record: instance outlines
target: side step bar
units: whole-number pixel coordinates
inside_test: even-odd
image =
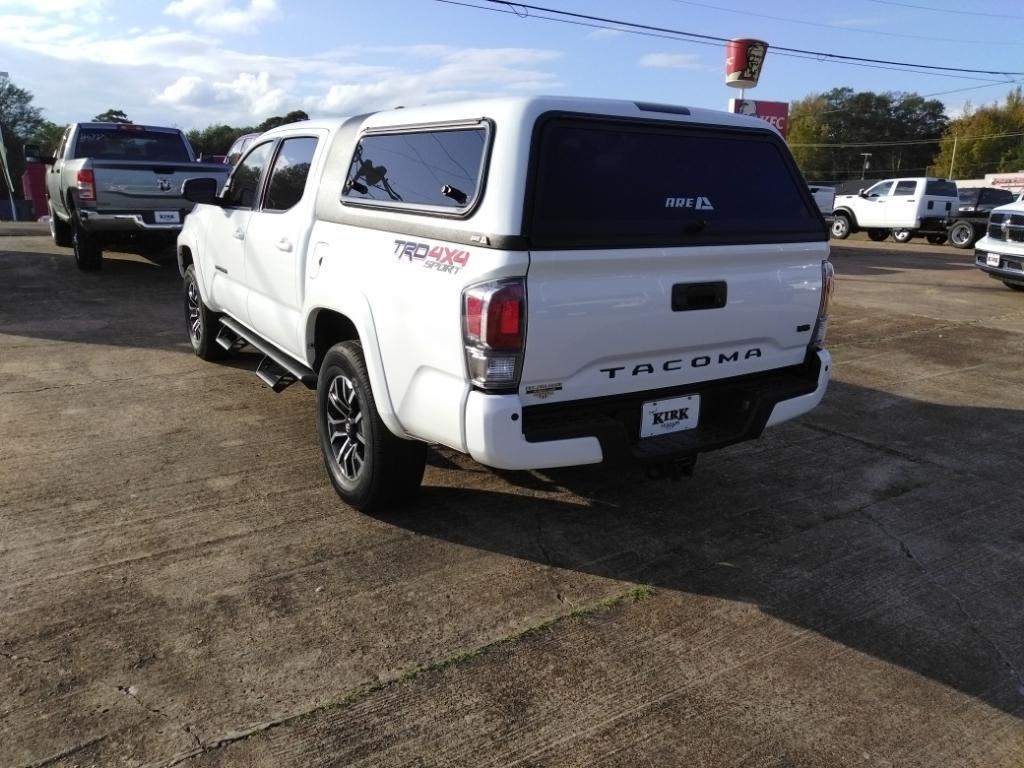
[[[297,381],[312,389],[316,389],[317,377],[313,370],[293,359],[254,332],[246,328],[229,317],[221,317],[220,321],[222,328],[216,339],[217,343],[229,350],[234,350],[241,346],[239,340],[249,344],[264,355],[256,371],[257,376],[262,380],[275,392],[281,392],[288,386]],[[234,336],[233,340],[224,333],[225,329]]]

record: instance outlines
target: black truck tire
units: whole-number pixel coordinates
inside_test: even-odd
[[[316,398],[315,415],[325,467],[336,492],[345,502],[362,511],[377,511],[400,505],[413,497],[420,487],[425,466],[427,446],[422,442],[399,438],[390,431],[378,414],[360,344],[353,340],[334,345],[326,354],[320,369]]]
[[[215,341],[219,326],[219,315],[211,311],[204,303],[200,292],[194,266],[190,264],[186,269],[183,281],[184,307],[186,328],[195,354],[201,359],[209,361],[221,359],[226,356],[226,350]]]
[[[971,248],[976,240],[974,225],[970,221],[959,220],[954,222],[948,231],[950,244],[955,248],[962,249],[966,249]]]
[[[70,224],[60,219],[53,210],[52,203],[48,201],[49,226],[52,240],[56,246],[63,247],[73,247],[73,237]]]
[[[72,236],[72,245],[76,266],[82,271],[98,271],[102,265],[102,250],[95,236],[86,231],[77,220],[73,219],[71,224]]]

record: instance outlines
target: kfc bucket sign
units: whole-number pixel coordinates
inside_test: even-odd
[[[729,112],[757,117],[769,123],[779,130],[783,137],[787,136],[788,124],[788,102],[761,101],[738,99],[729,99]]]
[[[739,88],[754,88],[757,84],[768,48],[768,43],[754,39],[731,39],[726,44],[726,85]]]

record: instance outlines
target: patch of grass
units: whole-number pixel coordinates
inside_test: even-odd
[[[528,637],[544,633],[567,621],[589,616],[611,610],[621,605],[631,605],[655,595],[655,587],[648,585],[638,585],[622,593],[605,598],[597,602],[581,605],[564,614],[560,614],[531,625],[521,628],[506,636],[492,641],[477,648],[457,653],[437,660],[427,665],[421,665],[405,670],[392,680],[396,683],[410,682],[426,673],[440,671],[478,657],[483,656],[499,648],[510,645]]]

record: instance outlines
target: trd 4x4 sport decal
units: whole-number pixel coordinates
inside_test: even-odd
[[[405,258],[410,262],[419,261],[424,268],[450,274],[456,274],[467,265],[470,257],[470,252],[466,250],[412,241],[394,240],[394,253],[400,261]]]

